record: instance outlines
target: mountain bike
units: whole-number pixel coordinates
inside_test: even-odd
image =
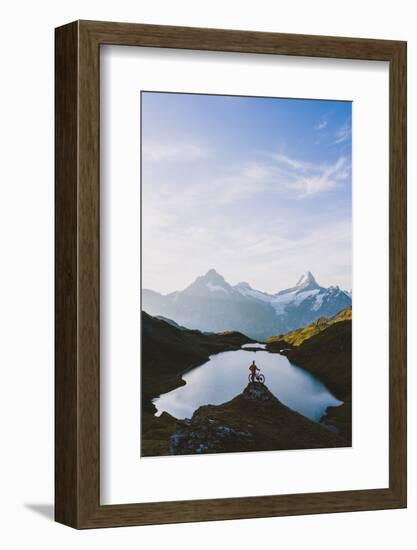
[[[260,383],[263,384],[265,383],[265,376],[262,374],[255,374],[255,381]],[[249,382],[252,382],[252,374],[250,373],[248,377]]]

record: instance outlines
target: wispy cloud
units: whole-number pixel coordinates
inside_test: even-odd
[[[210,156],[210,151],[206,148],[198,144],[184,143],[170,143],[153,142],[149,143],[146,143],[143,147],[142,153],[144,161],[158,162],[162,161],[179,162],[188,162],[197,160]]]
[[[265,153],[242,164],[233,164],[225,166],[217,166],[215,171],[198,170],[197,172],[184,170],[180,176],[173,171],[165,170],[161,176],[145,165],[143,175],[145,181],[151,181],[152,185],[143,192],[150,195],[156,202],[169,205],[172,211],[182,212],[185,206],[197,212],[202,208],[222,208],[227,205],[242,204],[246,201],[267,196],[271,201],[277,195],[287,199],[306,200],[341,187],[350,176],[350,162],[346,156],[340,156],[332,164],[316,163],[279,153]]]
[[[266,165],[262,164],[258,162],[251,162],[246,165],[242,170],[241,175],[245,178],[256,181],[266,180],[264,179],[271,177],[272,173],[271,169]]]
[[[280,153],[270,155],[272,159],[273,159],[279,164],[290,168],[297,171],[303,172],[307,172],[311,170],[317,169],[317,166],[313,163],[308,162],[303,160],[293,158],[288,156]]]
[[[350,138],[351,134],[351,130],[350,126],[347,122],[339,128],[336,133],[335,137],[334,144],[338,144],[342,143],[346,141]]]
[[[313,173],[307,176],[302,176],[296,179],[292,185],[292,187],[300,192],[299,198],[303,198],[306,197],[334,189],[344,180],[348,177],[349,171],[348,163],[346,157],[342,156],[333,164],[325,168],[320,169],[317,174]]]
[[[323,285],[338,284],[349,287],[350,283],[349,270],[346,278],[339,276],[335,281],[332,268],[350,263],[351,231],[350,222],[345,220],[326,221],[318,227],[305,225],[282,214],[273,220],[265,220],[256,216],[247,220],[236,229],[236,220],[225,217],[207,217],[203,225],[196,220],[184,224],[184,216],[179,213],[177,223],[172,223],[167,227],[160,216],[155,216],[158,221],[151,231],[145,223],[143,265],[147,268],[144,272],[145,277],[144,286],[164,292],[169,292],[183,287],[213,266],[225,276],[228,281],[234,284],[244,279],[248,280],[256,287],[266,291],[273,292],[294,284],[299,275],[307,269],[312,271]],[[181,262],[181,283],[165,276],[167,272],[172,272],[172,266],[178,265],[178,258],[192,258],[192,261]],[[332,259],[324,263],[323,258]],[[158,265],[160,269],[149,269]]]
[[[329,165],[318,163],[317,164],[292,158],[282,154],[277,154],[272,157],[279,166],[287,169],[287,176],[286,187],[297,192],[299,198],[304,198],[334,189],[343,181],[348,178],[350,171],[350,166],[347,157],[343,156],[339,157],[334,163]]]
[[[143,285],[166,293],[183,288],[199,275],[214,267],[232,284],[246,279],[255,287],[272,292],[293,285],[302,271],[311,270],[323,285],[339,284],[350,289],[351,212],[350,187],[351,166],[349,145],[351,106],[343,101],[330,104],[313,101],[299,102],[280,100],[273,102],[255,98],[238,102],[233,98],[209,96],[188,96],[181,94],[149,94],[143,113],[142,202],[142,263]],[[288,114],[288,123],[283,123],[282,113]]]
[[[327,119],[322,119],[315,125],[315,129],[318,130],[322,130],[326,128],[328,123]]]

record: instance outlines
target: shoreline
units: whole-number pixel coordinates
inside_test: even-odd
[[[281,339],[266,343],[265,348],[257,347],[255,341],[238,332],[229,332],[209,335],[196,331],[181,331],[162,321],[143,313],[145,322],[145,333],[143,337],[142,359],[141,418],[140,434],[141,440],[141,456],[162,456],[170,454],[170,438],[176,430],[177,425],[183,421],[163,411],[159,417],[155,416],[157,409],[152,401],[162,395],[185,385],[184,375],[208,362],[212,356],[229,351],[248,351],[254,353],[261,351],[283,355],[292,363],[317,377],[342,404],[336,407],[328,407],[317,424],[330,431],[329,426],[333,426],[346,442],[346,446],[351,446],[351,357],[349,361],[351,321],[342,321],[328,327],[323,331],[313,336],[297,347]]]

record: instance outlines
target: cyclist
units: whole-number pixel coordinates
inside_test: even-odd
[[[256,366],[255,361],[254,359],[252,363],[249,367],[249,369],[251,373],[251,382],[255,382],[256,378],[256,372],[261,370]]]

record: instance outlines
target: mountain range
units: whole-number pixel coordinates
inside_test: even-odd
[[[208,332],[239,331],[254,339],[263,340],[273,335],[282,334],[307,325],[322,317],[331,317],[352,304],[352,299],[350,293],[341,289],[337,286],[323,287],[319,285],[313,275],[309,272],[301,276],[293,287],[270,294],[254,289],[245,281],[232,286],[214,269],[210,269],[205,275],[199,277],[185,289],[164,295],[149,289],[142,289],[142,309],[153,316],[162,316],[185,327]]]

